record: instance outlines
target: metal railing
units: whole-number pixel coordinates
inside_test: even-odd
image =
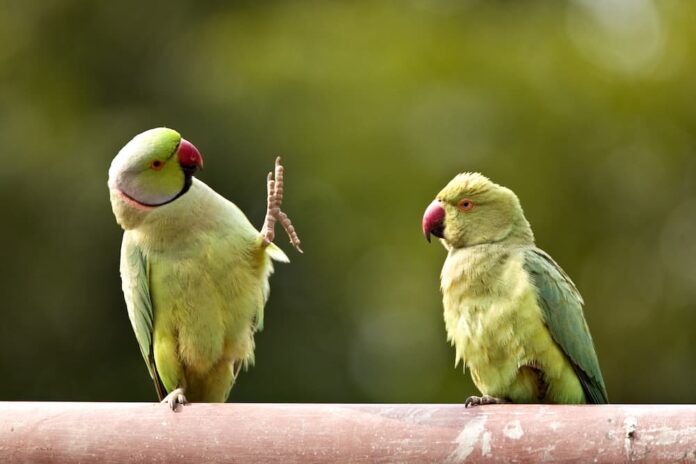
[[[385,462],[414,463],[443,462],[541,462],[546,461],[609,462],[641,461],[650,462],[696,462],[696,405],[613,405],[591,406],[549,405],[500,405],[465,408],[461,405],[421,404],[191,404],[173,413],[166,405],[145,403],[0,402],[0,463],[7,463],[222,463],[284,463],[345,462],[362,463]]]

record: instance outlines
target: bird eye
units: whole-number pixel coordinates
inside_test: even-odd
[[[474,205],[473,201],[467,198],[463,198],[465,199],[460,200],[458,204],[458,208],[462,211],[469,211],[473,209]]]
[[[152,162],[151,160],[150,167],[154,170],[159,170],[163,168],[164,166],[164,162],[160,160],[153,160]]]

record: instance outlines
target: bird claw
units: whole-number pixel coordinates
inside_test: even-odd
[[[291,244],[296,248],[298,252],[303,253],[300,247],[300,240],[288,216],[281,210],[281,206],[283,197],[283,184],[284,168],[281,164],[281,158],[277,157],[275,163],[275,167],[273,172],[269,172],[267,179],[267,210],[266,215],[262,229],[263,242],[266,247],[275,239],[275,233],[274,229],[276,221],[280,223],[289,237]]]
[[[177,407],[180,405],[184,406],[190,404],[184,394],[184,388],[177,388],[168,394],[160,403],[167,403],[172,410],[172,411],[176,411]]]
[[[482,397],[474,396],[469,396],[465,401],[465,408],[476,406],[479,406],[493,404],[501,404],[510,403],[507,400],[487,395],[480,396]]]

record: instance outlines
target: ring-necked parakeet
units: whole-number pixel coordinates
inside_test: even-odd
[[[299,251],[300,242],[287,216],[281,212],[283,169],[277,158],[274,176],[268,173],[268,209],[262,232],[257,231],[239,208],[193,176],[203,165],[203,159],[197,149],[172,129],[156,128],[139,134],[121,149],[111,164],[108,183],[112,208],[117,221],[124,230],[120,266],[123,290],[131,323],[159,398],[174,408],[189,401],[198,402],[225,402],[241,367],[254,362],[254,333],[262,328],[264,307],[269,291],[268,279],[273,269],[271,259],[287,262],[286,254],[272,243],[276,219],[286,228],[292,243]]]
[[[440,238],[448,253],[441,274],[445,324],[449,341],[456,347],[456,362],[462,361],[469,369],[474,383],[484,396],[467,398],[466,405],[486,404],[503,402],[526,403],[608,403],[608,397],[589,330],[583,314],[583,300],[573,282],[549,255],[535,246],[533,233],[515,193],[477,173],[464,173],[455,177],[438,195],[426,210],[422,223],[423,231],[429,242],[431,234]]]

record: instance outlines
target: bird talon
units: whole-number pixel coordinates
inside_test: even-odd
[[[465,408],[476,406],[488,405],[493,404],[504,404],[510,402],[507,400],[487,395],[480,396],[482,397],[474,396],[469,396],[465,401]]]
[[[185,396],[183,388],[177,388],[168,394],[161,402],[168,404],[172,411],[176,411],[178,406],[180,405],[184,406],[190,404]]]
[[[262,234],[264,238],[264,244],[267,246],[274,240],[275,236],[274,227],[276,222],[279,222],[290,238],[290,243],[301,253],[303,253],[300,247],[300,240],[289,218],[281,209],[283,194],[283,186],[284,168],[281,163],[281,158],[278,156],[275,161],[275,168],[273,172],[269,172],[267,179],[267,210],[266,215],[262,229]]]
[[[466,409],[467,408],[472,407],[476,405],[480,405],[481,398],[476,396],[471,396],[467,397],[464,403]]]

